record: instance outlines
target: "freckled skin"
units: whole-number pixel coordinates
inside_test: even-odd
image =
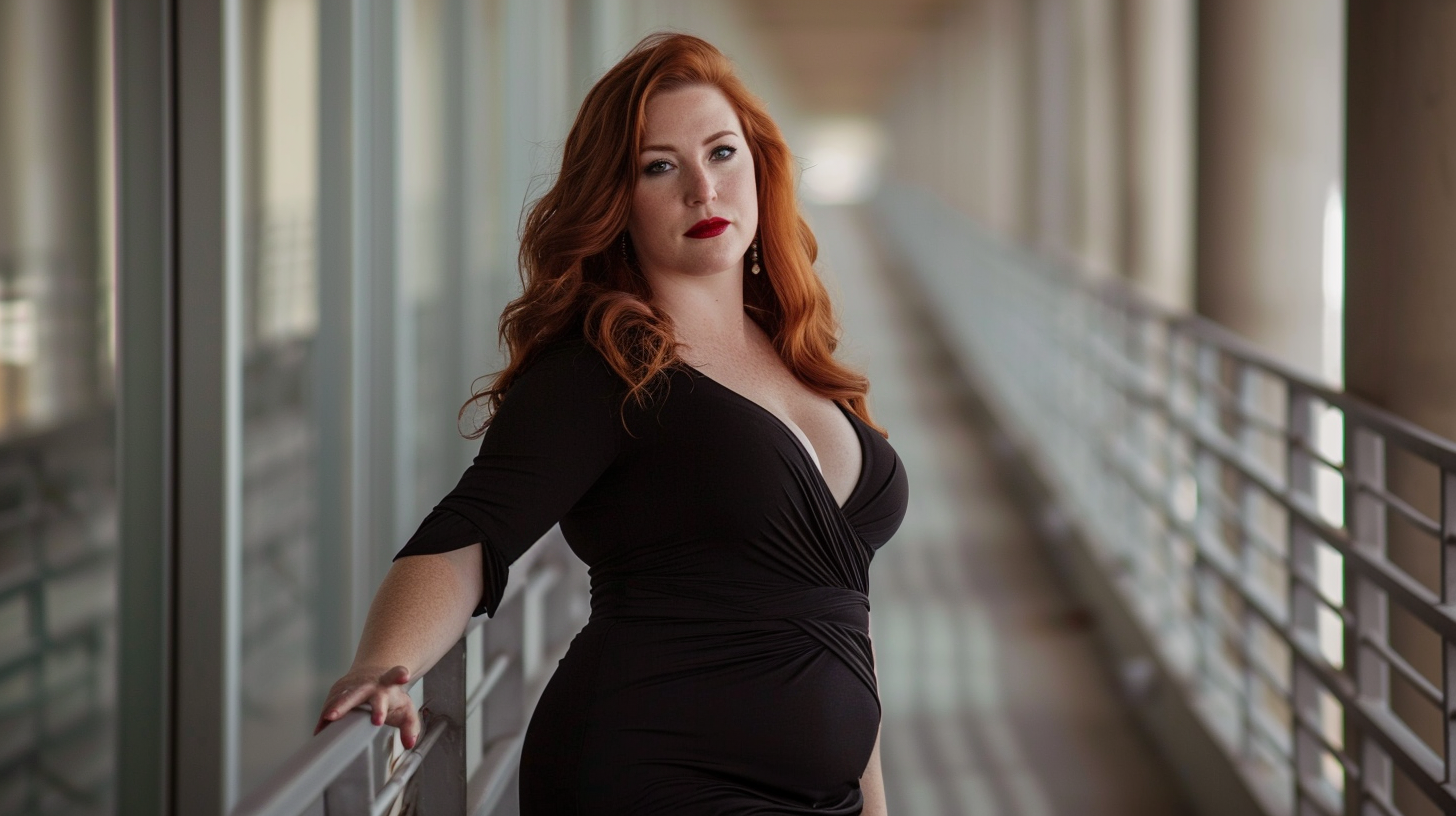
[[[742,134],[742,124],[722,93],[708,86],[689,86],[655,95],[647,104],[644,150],[639,157],[640,174],[634,193],[628,228],[639,263],[652,279],[676,275],[699,277],[730,273],[738,269],[758,229],[758,207],[752,154]],[[724,233],[704,240],[683,235],[695,224],[709,217],[720,217],[733,222]]]

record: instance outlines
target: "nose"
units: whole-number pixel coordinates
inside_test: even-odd
[[[695,165],[682,175],[685,186],[685,202],[690,206],[697,206],[715,200],[716,196],[715,182],[707,167],[700,165]]]

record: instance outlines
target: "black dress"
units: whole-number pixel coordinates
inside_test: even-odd
[[[485,593],[477,613],[492,613],[505,585],[507,566],[557,521],[574,552],[591,568],[591,616],[552,676],[528,725],[519,772],[523,816],[633,814],[859,814],[863,804],[858,782],[875,743],[880,713],[868,633],[868,567],[875,550],[890,538],[903,518],[909,493],[903,466],[885,439],[846,410],[862,448],[862,474],[842,509],[798,438],[768,410],[690,368],[679,366],[650,407],[622,409],[623,385],[593,348],[579,338],[552,344],[519,378],[503,400],[473,464],[396,557],[484,544]]]

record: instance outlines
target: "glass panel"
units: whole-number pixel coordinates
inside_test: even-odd
[[[324,691],[336,676],[338,666],[324,665],[336,651],[328,647],[322,623],[336,618],[324,606],[337,596],[321,591],[327,553],[320,539],[320,526],[341,521],[320,516],[321,478],[338,478],[342,470],[319,461],[320,439],[348,417],[323,415],[320,389],[330,387],[332,372],[318,369],[320,311],[317,218],[318,203],[319,41],[317,0],[262,0],[243,4],[243,232],[244,238],[243,481],[240,718],[240,785],[248,791],[310,736]]]
[[[0,2],[0,734],[0,813],[102,814],[112,812],[116,650],[116,496],[110,307],[114,290],[110,86],[109,19],[103,2]]]
[[[469,271],[467,281],[478,309],[467,323],[469,348],[478,356],[467,357],[467,368],[474,362],[476,374],[496,371],[505,361],[496,347],[498,319],[506,303],[520,293],[515,254],[514,230],[520,211],[520,202],[507,196],[504,140],[508,129],[505,116],[496,113],[506,107],[506,57],[505,0],[486,0],[475,7],[479,14],[472,27],[480,44],[468,48],[472,79],[466,93],[473,104],[468,153],[471,202]]]
[[[463,2],[459,0],[412,0],[405,15],[400,108],[403,223],[401,272],[410,303],[411,376],[414,491],[409,528],[452,488],[479,445],[461,437],[459,430],[472,429],[479,416],[457,417],[475,378],[492,373],[501,363],[494,346],[496,324],[504,301],[498,294],[516,283],[512,241],[510,274],[493,274],[492,262],[503,248],[497,206],[500,116],[491,115],[500,98],[499,67],[503,51],[490,38],[498,35],[499,2]]]
[[[455,415],[467,394],[468,381],[461,383],[459,317],[461,311],[457,221],[462,213],[446,206],[446,170],[454,140],[447,134],[448,120],[458,118],[458,108],[446,105],[446,76],[457,50],[458,32],[446,31],[448,4],[439,0],[412,0],[401,18],[406,34],[403,45],[400,108],[402,224],[402,281],[412,307],[408,318],[414,323],[401,333],[412,340],[412,420],[403,426],[412,432],[414,499],[408,506],[410,528],[455,484],[462,469]],[[450,76],[450,86],[458,86],[461,77]]]

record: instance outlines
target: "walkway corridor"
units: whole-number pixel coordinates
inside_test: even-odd
[[[1098,664],[1091,621],[1060,588],[1042,552],[992,471],[983,429],[974,427],[958,404],[956,383],[899,287],[892,260],[877,255],[867,214],[841,208],[815,210],[811,215],[821,246],[821,263],[845,325],[845,357],[862,366],[872,379],[871,405],[909,470],[912,498],[908,517],[894,540],[878,554],[871,572],[872,616],[884,713],[882,751],[891,813],[904,816],[1166,816],[1188,812],[1169,776],[1122,709],[1106,671]]]

